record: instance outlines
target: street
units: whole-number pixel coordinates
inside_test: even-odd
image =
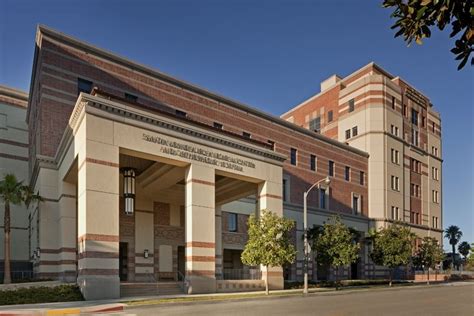
[[[474,315],[474,284],[455,284],[426,287],[409,287],[386,290],[374,290],[348,293],[343,291],[338,293],[310,295],[306,297],[296,296],[215,302],[202,302],[183,304],[168,304],[127,308],[126,315],[133,315],[242,315],[248,316],[255,315],[261,316],[268,315],[418,315]]]

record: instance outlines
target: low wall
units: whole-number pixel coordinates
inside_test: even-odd
[[[41,281],[37,282],[32,282],[18,283],[4,284],[0,284],[0,290],[13,290],[21,288],[43,287],[53,287],[58,286],[63,284],[67,284],[60,281]]]
[[[216,282],[217,288],[217,292],[233,292],[254,291],[260,291],[265,290],[265,285],[264,280],[217,280]]]
[[[440,281],[447,281],[450,277],[450,275],[448,274],[444,274],[430,273],[429,277],[429,281],[435,281],[433,282]],[[428,280],[428,275],[426,274],[415,274],[414,277],[414,282],[427,282]]]

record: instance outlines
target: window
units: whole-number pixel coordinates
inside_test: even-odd
[[[238,223],[237,219],[238,217],[236,213],[228,213],[227,220],[228,218],[228,231],[231,232],[237,232],[238,228]]]
[[[418,173],[421,173],[421,162],[416,160],[417,159],[411,158],[411,171]]]
[[[271,140],[268,140],[267,142],[271,147],[272,150],[276,149],[275,148],[275,142]]]
[[[297,150],[295,148],[291,148],[290,151],[290,163],[293,165],[297,165]]]
[[[345,179],[346,181],[350,181],[350,167],[346,166],[345,169]]]
[[[315,118],[309,122],[309,129],[312,131],[320,133],[320,117],[316,117],[318,118]]]
[[[439,203],[439,198],[438,191],[434,190],[432,190],[432,201],[435,203]]]
[[[345,131],[345,138],[346,140],[350,138],[351,136],[351,130],[349,129]]]
[[[399,191],[399,178],[395,176],[392,175],[391,178],[391,186],[392,190],[397,191]]]
[[[418,126],[418,112],[416,110],[412,109],[412,124],[416,126]]]
[[[410,192],[411,196],[416,197],[420,197],[421,192],[420,191],[420,186],[416,184],[411,183],[410,186]]]
[[[417,129],[413,128],[412,129],[412,134],[411,141],[412,145],[417,146],[419,146],[419,133]]]
[[[426,119],[425,116],[422,116],[422,127],[425,127],[426,123]]]
[[[362,171],[360,171],[360,180],[359,178],[360,182],[359,180],[360,185],[364,185],[365,181],[364,179],[365,175],[366,174]]]
[[[223,130],[223,124],[216,122],[214,122],[213,125],[214,128],[221,130]]]
[[[391,218],[394,220],[399,220],[399,209],[400,208],[393,206],[391,208]]]
[[[391,151],[391,162],[395,164],[399,164],[399,151],[392,148]]]
[[[438,156],[438,148],[434,146],[432,146],[432,154],[436,156]]]
[[[349,100],[349,112],[353,112],[355,107],[355,103],[354,99],[350,99],[352,100]]]
[[[289,188],[290,180],[287,178],[283,178],[282,189],[283,197],[283,201],[289,201],[289,196],[288,196],[290,191]]]
[[[435,228],[439,228],[438,217],[434,216],[432,218],[432,227]]]
[[[407,105],[404,105],[403,108],[403,115],[405,116],[409,115],[407,114],[408,110]]]
[[[135,102],[137,102],[138,98],[137,96],[132,94],[127,93],[123,94],[125,95],[125,99],[128,101]]]
[[[329,161],[328,172],[329,176],[335,177],[334,176],[334,163],[333,161]]]
[[[316,156],[314,155],[310,155],[310,168],[312,171],[316,171]]]
[[[358,135],[358,127],[356,126],[352,128],[352,137],[354,137]]]
[[[392,109],[396,110],[395,109],[395,103],[396,105],[395,100],[396,100],[394,96],[392,96],[391,105]]]
[[[251,134],[247,132],[243,131],[245,132],[242,132],[242,136],[247,139],[251,139]]]
[[[352,207],[353,213],[354,215],[358,215],[360,211],[360,197],[357,195],[353,194],[352,201]]]
[[[333,111],[332,110],[328,112],[328,123],[333,121]]]
[[[432,178],[435,180],[439,180],[439,175],[438,168],[434,167],[432,167]]]
[[[175,112],[176,116],[185,118],[187,117],[187,113],[183,111],[179,110],[175,110]]]
[[[319,205],[321,209],[325,209],[327,208],[326,197],[326,189],[321,188],[319,191]]]
[[[85,79],[79,78],[78,79],[78,90],[77,94],[79,95],[82,92],[86,93],[90,93],[91,92],[93,83],[90,81]]]
[[[433,122],[432,125],[432,132],[435,133],[435,122]]]
[[[391,125],[391,134],[392,134],[398,137],[399,135],[399,130],[397,126],[393,125]]]

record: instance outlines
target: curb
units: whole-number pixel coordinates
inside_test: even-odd
[[[103,305],[91,306],[80,308],[73,308],[51,309],[45,309],[43,310],[39,309],[35,309],[16,311],[0,311],[0,316],[7,316],[30,315],[34,316],[53,315],[72,315],[96,313],[111,312],[119,312],[124,311],[125,304],[118,303],[116,304],[107,304]]]

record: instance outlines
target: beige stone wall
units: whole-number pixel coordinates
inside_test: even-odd
[[[26,93],[0,86],[0,178],[7,174],[13,173],[19,181],[24,181],[25,185],[29,183],[28,168],[28,128],[25,121],[26,115],[26,101],[27,97]],[[23,205],[11,205],[11,259],[13,263],[12,270],[24,270],[25,266],[17,266],[15,262],[28,262],[30,258],[28,251],[29,228],[29,213],[33,211],[34,207],[28,209]],[[4,255],[4,236],[3,231],[4,209],[3,203],[0,203],[0,244],[0,261],[3,261]]]

